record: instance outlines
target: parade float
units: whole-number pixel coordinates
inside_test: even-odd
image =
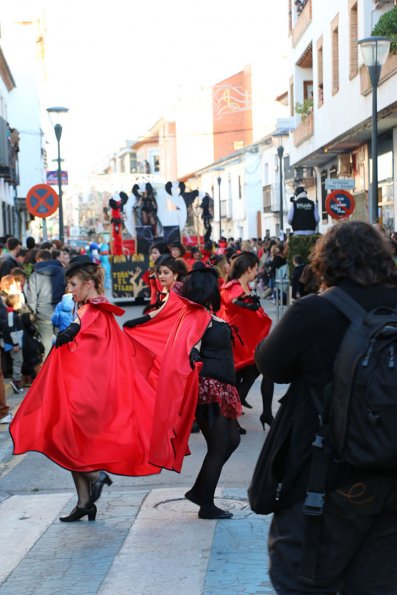
[[[154,241],[162,240],[168,244],[181,241],[186,247],[198,245],[202,247],[211,234],[212,198],[206,193],[197,190],[187,191],[184,182],[168,182],[164,184],[142,181],[133,185],[129,194],[122,191],[114,193],[110,199],[108,212],[111,226],[110,254],[108,258],[110,266],[111,290],[112,296],[115,300],[125,301],[144,302],[149,299],[150,291],[144,280],[146,271],[150,268],[149,251]]]

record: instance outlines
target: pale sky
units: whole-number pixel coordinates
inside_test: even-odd
[[[277,54],[280,34],[286,30],[288,16],[286,0],[153,0],[1,0],[9,9],[18,13],[18,18],[27,13],[31,15],[34,7],[46,7],[49,94],[46,100],[49,105],[67,106],[70,112],[64,126],[64,145],[65,159],[71,168],[96,169],[128,139],[135,139],[145,134],[150,127],[172,107],[180,88],[189,85],[209,86],[239,71],[261,52],[269,55],[268,77],[270,81],[274,58]]]

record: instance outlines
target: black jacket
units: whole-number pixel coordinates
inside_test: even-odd
[[[310,295],[299,300],[291,306],[270,335],[256,349],[256,362],[262,374],[277,383],[291,383],[283,407],[288,409],[288,415],[284,415],[285,423],[291,425],[284,434],[284,444],[278,445],[279,455],[274,457],[277,464],[277,473],[281,474],[293,492],[290,499],[297,501],[303,498],[307,487],[311,445],[318,426],[318,417],[308,387],[312,387],[318,395],[322,395],[322,390],[332,379],[333,366],[337,352],[349,322],[331,303],[317,295]],[[346,280],[339,285],[346,291],[368,311],[380,306],[397,307],[397,289],[379,285],[365,288]],[[333,463],[330,468],[328,487],[344,480],[353,470]]]
[[[5,341],[3,342],[8,344],[13,345],[13,341],[10,334],[10,330],[8,324],[8,314],[7,309],[0,297],[0,337]]]
[[[13,258],[10,254],[5,254],[0,260],[0,279],[4,276],[9,275],[12,269],[18,267],[19,265],[18,261]]]
[[[36,264],[25,288],[26,301],[33,313],[37,315],[37,320],[50,322],[54,310],[57,303],[60,302],[65,291],[66,285],[63,265],[56,260],[41,261]]]

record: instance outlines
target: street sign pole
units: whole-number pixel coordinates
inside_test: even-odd
[[[57,156],[58,167],[57,171],[58,183],[59,209],[59,238],[62,244],[64,243],[64,232],[63,213],[62,190],[62,164],[60,152],[60,141],[62,133],[62,126],[59,124],[55,124],[54,128],[57,141],[58,157]]]

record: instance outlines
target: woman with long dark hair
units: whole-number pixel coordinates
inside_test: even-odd
[[[171,256],[168,246],[164,241],[160,240],[153,243],[149,248],[150,268],[142,274],[142,280],[150,288],[150,300],[148,305],[143,309],[144,313],[150,311],[152,305],[156,303],[158,297],[158,293],[161,292],[162,288],[157,279],[155,272],[155,266],[158,259],[163,255]]]
[[[200,362],[198,402],[196,410],[196,419],[207,443],[207,453],[193,487],[186,493],[185,497],[200,506],[198,517],[208,519],[214,518],[219,519],[231,518],[232,514],[215,506],[214,501],[215,491],[223,466],[240,443],[240,434],[237,418],[241,413],[241,406],[237,390],[232,348],[232,336],[230,326],[214,314],[220,309],[220,295],[218,287],[218,276],[215,270],[195,264],[195,269],[187,276],[181,292],[182,296],[208,310],[211,315],[211,319],[200,341],[191,351],[190,358],[193,366]]]
[[[232,514],[215,506],[214,495],[223,466],[239,444],[240,438],[237,418],[241,413],[241,405],[235,381],[231,328],[214,313],[220,308],[220,296],[216,271],[198,262],[186,277],[180,295],[172,291],[162,307],[144,321],[132,320],[125,323],[125,331],[133,343],[137,356],[147,369],[140,368],[157,392],[149,460],[152,464],[180,472],[184,457],[187,453],[187,445],[194,415],[207,442],[208,451],[193,487],[186,493],[186,497],[200,507],[198,517],[204,519],[229,519]]]
[[[236,384],[240,397],[243,406],[251,408],[246,399],[248,393],[259,374],[254,358],[254,351],[258,343],[268,335],[271,325],[271,320],[265,313],[260,304],[259,299],[251,289],[250,285],[256,278],[258,273],[259,259],[254,253],[245,251],[232,258],[228,281],[221,287],[221,308],[218,314],[237,330],[237,336],[234,342],[233,352],[236,371]],[[272,409],[271,409],[274,384],[263,376],[261,384],[261,390],[263,409],[260,419],[264,429],[266,422],[269,426],[273,420]]]

